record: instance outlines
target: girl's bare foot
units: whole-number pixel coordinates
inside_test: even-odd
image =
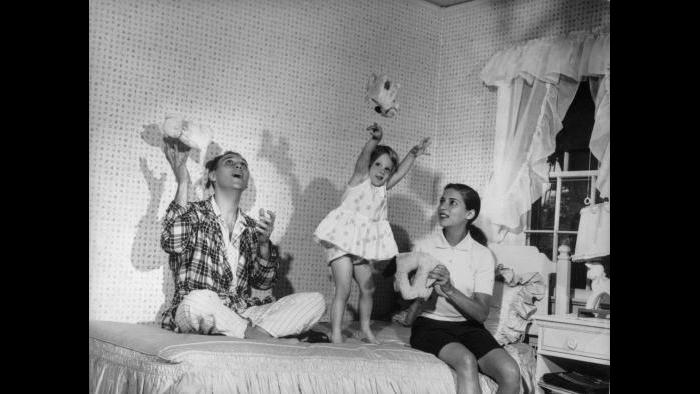
[[[343,337],[341,333],[332,333],[331,338],[331,343],[339,344],[343,343]]]
[[[369,329],[363,329],[361,335],[359,332],[357,335],[358,339],[359,339],[363,342],[371,344],[381,344],[381,342],[374,336],[373,332]]]

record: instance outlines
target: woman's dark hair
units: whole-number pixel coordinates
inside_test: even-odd
[[[469,233],[473,240],[480,244],[484,246],[488,246],[488,241],[486,236],[484,232],[478,227],[472,224],[469,227]]]
[[[229,150],[213,158],[206,162],[205,167],[207,171],[207,179],[205,189],[207,189],[213,185],[213,181],[211,181],[208,176],[208,174],[217,170],[219,162],[221,158],[227,155],[233,154],[243,157],[237,152],[231,151]]]
[[[472,224],[473,222],[478,216],[480,212],[480,196],[475,190],[465,184],[455,183],[450,183],[445,186],[444,190],[451,189],[457,191],[461,196],[467,210],[474,210],[475,214],[473,218],[468,221],[468,232],[473,239],[479,243],[485,246],[487,245],[487,238],[482,230]]]
[[[384,154],[388,154],[391,161],[393,165],[392,174],[396,171],[398,167],[398,163],[399,159],[397,153],[393,149],[388,146],[384,145],[379,145],[371,152],[369,164],[371,166],[375,161],[379,157]]]

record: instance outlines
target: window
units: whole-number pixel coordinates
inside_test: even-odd
[[[525,231],[527,244],[536,246],[542,252],[556,262],[559,245],[566,244],[571,248],[571,255],[574,254],[581,209],[586,206],[585,202],[587,198],[593,203],[604,202],[595,188],[595,180],[599,162],[590,152],[588,146],[594,122],[595,105],[591,95],[588,81],[582,81],[563,121],[563,129],[556,135],[556,150],[548,159],[550,166],[550,186],[548,191],[532,205]],[[583,262],[574,262],[571,266],[571,287],[574,293],[572,298],[576,301],[584,297],[587,283],[586,276],[587,269]],[[609,256],[602,260],[606,273],[609,278]]]

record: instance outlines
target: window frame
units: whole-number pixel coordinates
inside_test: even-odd
[[[564,154],[562,170],[549,171],[549,180],[556,180],[556,189],[554,207],[554,221],[552,230],[545,229],[539,230],[535,229],[531,229],[532,215],[532,210],[528,213],[527,218],[526,226],[523,231],[526,236],[526,244],[531,246],[531,241],[530,234],[552,234],[552,256],[549,256],[552,261],[557,261],[558,256],[559,238],[559,234],[578,236],[578,231],[574,230],[560,230],[559,227],[561,208],[561,200],[562,180],[572,178],[589,178],[591,187],[588,198],[594,203],[596,199],[596,190],[595,186],[598,173],[598,169],[592,170],[585,170],[569,171],[569,152],[565,151]]]

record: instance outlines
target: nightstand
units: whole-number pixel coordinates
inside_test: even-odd
[[[546,387],[553,392],[567,393],[563,390],[559,391],[542,385],[541,378],[545,373],[576,370],[584,374],[589,371],[594,371],[605,374],[609,373],[610,357],[610,319],[576,317],[573,313],[564,315],[537,315],[533,317],[539,327],[536,372],[537,394],[545,393],[542,387]]]

